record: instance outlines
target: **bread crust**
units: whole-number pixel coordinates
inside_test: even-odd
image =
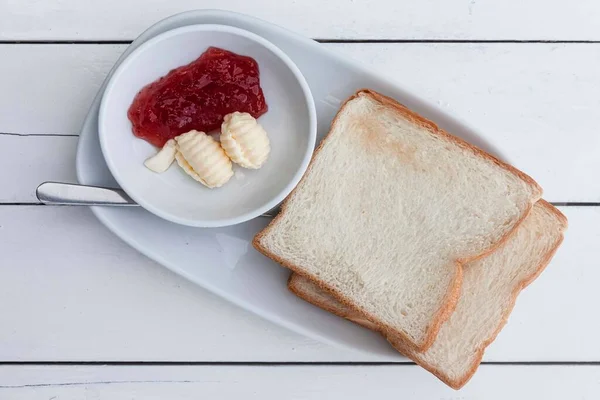
[[[528,214],[536,201],[541,197],[542,189],[532,178],[522,172],[463,140],[446,132],[430,121],[417,114],[395,100],[369,89],[361,89],[347,99],[339,109],[331,124],[329,132],[316,149],[308,168],[300,182],[284,201],[278,214],[264,229],[255,236],[252,243],[256,250],[294,272],[311,280],[321,288],[334,296],[338,301],[359,313],[373,323],[379,326],[381,331],[386,337],[392,335],[404,344],[410,351],[423,352],[430,348],[434,341],[442,325],[450,316],[456,307],[462,283],[462,265],[467,262],[473,261],[491,253],[509,238],[516,230]],[[330,134],[346,104],[361,96],[368,96],[383,105],[390,107],[413,123],[426,129],[433,134],[441,136],[469,151],[490,161],[516,175],[532,187],[533,191],[538,193],[534,197],[521,217],[505,235],[480,254],[466,259],[455,260],[455,277],[448,289],[444,302],[427,328],[422,343],[414,343],[406,334],[383,322],[365,310],[335,288],[329,286],[318,278],[307,273],[299,266],[289,262],[274,254],[261,245],[261,240],[278,222],[281,217],[285,214],[288,200],[302,184],[304,180],[314,165],[313,161],[323,147],[330,139]]]
[[[313,296],[311,292],[303,291],[299,282],[299,275],[295,273],[292,273],[289,278],[287,283],[288,289],[298,297],[326,311],[355,323],[368,329],[379,332],[379,327],[366,319],[367,318],[357,318],[352,314],[358,314],[354,311],[347,313],[343,312],[338,308],[333,306],[328,302],[320,301],[317,296]]]
[[[484,341],[476,352],[476,355],[470,369],[458,379],[453,379],[448,376],[442,371],[430,365],[420,361],[410,350],[402,353],[410,358],[416,363],[433,374],[449,386],[457,390],[461,388],[472,378],[479,366],[483,357],[486,348],[495,340],[497,336],[506,324],[511,313],[514,308],[517,299],[520,293],[540,275],[554,256],[564,239],[564,232],[568,225],[566,217],[557,209],[549,203],[544,200],[540,200],[540,204],[557,218],[562,227],[562,231],[560,236],[535,270],[519,282],[514,288],[508,305],[505,309],[501,319],[496,329],[489,338]],[[401,341],[396,343],[394,339],[387,338],[394,347],[398,346],[406,351]]]
[[[491,161],[497,165],[508,170],[536,189],[540,194],[540,198],[543,191],[536,181],[523,172],[497,158],[460,138],[449,133],[440,128],[433,122],[419,115],[394,99],[390,97],[381,94],[370,89],[361,89],[347,100],[347,102],[363,94],[369,95],[380,103],[391,107],[412,122],[428,130],[433,133],[437,134],[446,138],[458,145],[462,148]]]
[[[457,390],[463,387],[474,375],[480,364],[486,349],[496,338],[506,324],[520,293],[540,275],[551,261],[564,239],[564,233],[568,226],[567,218],[556,208],[545,200],[541,199],[537,203],[556,217],[560,225],[561,234],[534,271],[529,275],[523,278],[513,289],[509,303],[505,309],[496,329],[481,345],[476,351],[475,357],[470,369],[457,379],[451,379],[445,372],[426,363],[419,359],[417,352],[406,346],[402,339],[386,334],[376,325],[371,326],[363,323],[352,314],[342,313],[339,309],[321,301],[310,293],[302,290],[297,275],[292,274],[288,281],[288,288],[299,297],[308,302],[341,317],[345,318],[360,325],[383,334],[391,345],[398,351],[437,377],[447,385]]]

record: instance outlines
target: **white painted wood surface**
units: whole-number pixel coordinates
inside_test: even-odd
[[[75,156],[78,137],[72,136],[24,136],[0,134],[0,171],[6,171],[0,174],[0,187],[8,189],[0,191],[0,203],[38,203],[35,193],[35,189],[41,182],[48,181],[76,182],[75,165]]]
[[[106,361],[203,362],[365,362],[386,360],[332,348],[272,325],[192,285],[132,250],[111,234],[85,208],[8,205],[35,202],[34,186],[47,179],[74,181],[74,156],[78,130],[98,87],[126,44],[65,42],[131,40],[152,23],[171,14],[195,8],[220,8],[252,14],[314,38],[359,41],[355,43],[331,43],[323,45],[363,61],[464,121],[491,142],[506,159],[534,176],[546,190],[546,199],[561,202],[600,202],[599,159],[600,43],[474,43],[470,41],[600,41],[600,3],[594,0],[555,2],[532,0],[361,1],[353,0],[284,0],[274,3],[267,0],[82,1],[74,0],[0,0],[0,188],[0,362]],[[59,399],[332,398],[391,397],[425,399],[529,399],[598,398],[600,394],[600,319],[592,318],[600,301],[598,262],[600,256],[600,206],[561,207],[571,222],[566,241],[547,271],[521,295],[509,324],[486,354],[487,362],[591,362],[596,365],[483,365],[471,383],[457,394],[414,365],[226,365],[164,366],[0,365],[0,399]],[[418,41],[414,43],[359,43],[372,39]],[[465,41],[460,43],[426,43],[430,40]],[[37,42],[18,45],[19,40]]]
[[[559,400],[570,399],[597,399],[600,388],[600,366],[531,366],[483,365],[469,384],[459,392],[447,388],[440,382],[429,379],[426,372],[412,364],[391,366],[159,366],[98,366],[69,367],[11,366],[0,367],[0,398],[15,400],[79,400],[83,399],[136,400],[247,399],[273,400],[286,399],[322,399],[339,400],[372,398],[393,399],[486,400],[529,399]]]
[[[0,313],[4,329],[0,329],[0,360],[9,361],[278,361],[386,361],[371,356],[339,350],[313,341],[270,324],[209,294],[153,263],[122,243],[97,222],[88,209],[70,207],[0,206],[0,254],[4,254],[0,272]],[[590,317],[590,308],[600,303],[598,258],[600,254],[600,207],[562,207],[570,222],[570,228],[564,244],[551,264],[536,282],[522,294],[507,326],[485,354],[488,361],[600,361],[600,319]]]
[[[600,40],[600,10],[596,0],[575,0],[567,2],[536,0],[506,0],[502,1],[468,0],[431,0],[409,1],[385,0],[362,1],[356,0],[279,0],[275,2],[268,0],[157,0],[133,1],[111,0],[96,1],[64,0],[43,1],[37,0],[4,0],[0,5],[0,39],[17,40],[113,40],[133,39],[151,24],[170,15],[188,10],[216,8],[246,13],[275,23],[310,37],[334,39],[431,39],[504,40]]]
[[[600,121],[598,88],[600,83],[597,67],[600,63],[600,44],[526,44],[504,43],[472,44],[412,44],[329,44],[325,46],[365,62],[387,76],[395,76],[404,87],[439,105],[449,113],[464,121],[497,149],[502,157],[533,176],[544,187],[547,200],[559,202],[591,202],[600,200],[600,180],[596,178],[600,165],[600,136],[596,134]],[[5,55],[0,67],[0,131],[30,134],[77,134],[93,97],[108,71],[125,47],[116,45],[6,45],[0,45],[0,53]],[[38,74],[39,65],[44,65],[44,74]]]

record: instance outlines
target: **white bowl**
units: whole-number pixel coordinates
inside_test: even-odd
[[[119,66],[108,83],[101,103],[99,115],[99,137],[103,154],[111,173],[122,188],[145,209],[163,218],[179,224],[201,227],[216,227],[237,224],[254,218],[278,205],[298,183],[308,166],[316,142],[316,114],[314,102],[308,84],[295,64],[278,48],[263,38],[242,29],[219,25],[192,25],[168,31],[149,40],[134,51]],[[138,91],[175,68],[189,63],[197,58],[211,45],[254,58],[258,62],[261,82],[269,111],[258,119],[269,135],[271,143],[271,153],[265,165],[260,170],[248,170],[234,165],[235,175],[222,188],[208,189],[188,176],[174,163],[169,170],[161,174],[153,173],[144,166],[144,160],[157,152],[156,148],[133,134],[127,111]]]

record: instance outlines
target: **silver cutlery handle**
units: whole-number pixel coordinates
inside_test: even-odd
[[[91,206],[97,205],[102,206],[139,206],[121,189],[108,188],[55,182],[44,182],[37,187],[36,192],[36,196],[41,203],[51,205],[68,205]],[[279,212],[278,207],[261,215],[261,217],[274,217]]]
[[[117,189],[53,182],[43,182],[36,190],[36,196],[41,203],[53,205],[81,205],[90,206],[94,205],[113,206],[138,206],[123,190]]]

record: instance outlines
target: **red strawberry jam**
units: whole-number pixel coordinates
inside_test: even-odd
[[[236,111],[247,112],[256,118],[268,111],[260,82],[258,64],[253,58],[236,54],[219,48],[211,47],[197,59],[187,65],[176,68],[163,77],[143,88],[136,96],[128,111],[128,116],[132,124],[134,134],[161,148],[170,139],[191,130],[209,132],[219,128],[226,114]]]

